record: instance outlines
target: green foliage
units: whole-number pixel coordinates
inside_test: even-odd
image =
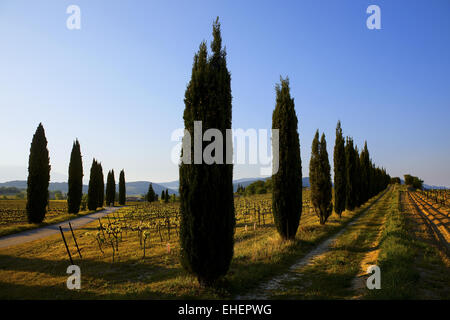
[[[352,210],[356,207],[361,205],[387,187],[390,181],[390,177],[384,169],[377,168],[370,159],[367,143],[366,143],[360,155],[357,146],[353,146],[353,139],[348,137],[347,138],[345,149],[347,178],[346,185],[346,209]]]
[[[97,172],[97,168],[96,168],[98,164],[96,160],[94,158],[93,160],[90,171],[90,177],[88,189],[88,209],[90,210],[94,210],[97,208],[98,200],[98,178],[96,174]]]
[[[361,183],[359,203],[358,204],[360,205],[366,202],[370,198],[371,192],[371,164],[369,152],[367,146],[367,142],[365,142],[363,150],[362,150],[359,158],[361,171]]]
[[[158,199],[157,200],[157,195],[156,195],[152,186],[152,182],[151,184],[150,182],[148,190],[146,197],[147,201],[150,202],[157,201]]]
[[[283,239],[294,239],[299,225],[302,211],[302,173],[299,138],[298,131],[298,120],[295,111],[294,99],[290,97],[289,78],[281,79],[281,84],[276,85],[276,105],[272,117],[272,129],[279,129],[279,146],[272,146],[279,149],[279,166],[278,171],[272,177],[272,205],[275,223],[278,232]]]
[[[245,193],[245,188],[240,184],[238,184],[236,192],[237,194],[242,195]]]
[[[323,133],[319,143],[319,132],[317,129],[312,145],[312,150],[310,164],[310,176],[311,202],[315,212],[319,218],[320,224],[325,224],[329,216],[331,215],[333,206],[332,203],[332,187],[330,171],[330,167],[327,150],[325,136]]]
[[[99,184],[97,191],[98,193],[97,198],[98,202],[97,207],[103,207],[104,200],[105,196],[105,191],[104,178],[103,171],[101,163],[98,163],[96,175],[97,175]]]
[[[390,183],[393,184],[401,184],[401,179],[398,177],[393,177],[390,179]]]
[[[356,206],[356,187],[357,189],[356,182],[357,177],[356,174],[356,161],[355,150],[353,144],[353,139],[348,137],[347,137],[345,146],[346,162],[346,210],[353,210]]]
[[[114,206],[116,191],[115,179],[114,174],[114,170],[110,170],[112,171],[109,171],[107,176],[106,193],[106,204],[109,206],[111,206],[111,204]]]
[[[83,174],[82,159],[79,141],[78,142],[78,138],[73,144],[70,160],[68,172],[69,176],[68,181],[68,192],[67,196],[68,206],[68,212],[77,214],[79,212],[82,196],[82,183]]]
[[[118,200],[120,205],[125,205],[126,199],[126,190],[125,177],[124,170],[121,170],[119,178],[119,196]]]
[[[416,189],[423,189],[423,180],[422,180],[417,177],[413,176],[409,174],[404,174],[405,184],[412,187]]]
[[[90,178],[88,190],[88,210],[94,210],[98,207],[102,207],[104,200],[104,184],[102,168],[101,164],[94,159],[90,171]]]
[[[334,151],[334,191],[335,199],[334,208],[336,213],[341,217],[342,212],[345,210],[346,200],[346,185],[347,177],[346,162],[345,145],[345,141],[342,132],[341,123],[342,122],[338,121],[336,131],[336,137]]]
[[[0,195],[15,195],[20,193],[26,189],[21,189],[14,187],[0,187]]]
[[[265,180],[267,181],[259,180],[258,180],[252,183],[245,188],[245,189],[241,186],[242,190],[241,193],[246,195],[247,196],[253,195],[256,194],[263,194],[268,193],[272,191],[272,180],[270,179]],[[238,189],[239,191],[239,186]]]
[[[180,233],[181,263],[186,270],[195,275],[201,285],[210,286],[220,277],[227,273],[233,255],[235,222],[233,188],[233,165],[216,163],[210,164],[192,164],[182,163],[179,170],[180,182],[180,212],[181,218]],[[185,93],[184,125],[190,136],[194,136],[194,121],[202,121],[202,133],[211,128],[218,129],[222,134],[222,138],[227,136],[226,130],[231,128],[232,97],[231,92],[231,77],[226,65],[226,53],[222,46],[220,25],[217,19],[213,26],[212,56],[208,57],[206,44],[203,42],[194,58],[191,78]],[[188,152],[193,160],[193,144],[190,149],[182,150],[183,154]],[[226,155],[226,143],[223,143],[222,155]],[[204,141],[201,145],[202,153],[206,146]]]
[[[40,123],[33,137],[30,150],[28,169],[27,192],[27,215],[29,223],[40,223],[44,220],[48,203],[49,194],[48,190],[50,175],[49,153],[47,147],[47,141],[44,129],[41,123]]]
[[[169,202],[170,198],[169,194],[168,189],[166,189],[164,198],[164,202],[167,203]],[[164,194],[164,191],[163,192]]]

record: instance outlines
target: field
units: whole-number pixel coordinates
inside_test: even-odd
[[[60,234],[13,247],[0,250],[0,298],[7,299],[91,299],[177,299],[259,298],[262,293],[264,298],[294,299],[341,298],[448,298],[449,270],[450,265],[447,257],[427,232],[428,238],[423,240],[423,234],[409,232],[411,226],[424,226],[411,209],[407,189],[393,185],[361,207],[351,212],[346,211],[340,220],[334,213],[326,225],[319,225],[318,219],[309,208],[308,189],[304,189],[304,207],[299,229],[295,241],[281,242],[273,224],[270,194],[235,198],[237,219],[234,256],[230,270],[215,289],[207,289],[199,286],[196,280],[181,268],[178,257],[179,250],[178,237],[179,224],[178,203],[142,203],[122,208],[107,217],[76,230],[75,235],[83,258],[79,259],[70,231],[66,236],[75,263],[81,267],[82,289],[73,291],[66,288],[68,257]],[[363,286],[365,266],[378,263],[382,270],[383,290],[370,291]],[[326,239],[334,236],[334,241],[308,260],[308,254]],[[285,281],[274,288],[265,286],[275,277],[281,275]],[[295,270],[291,268],[305,257],[307,261]],[[425,281],[420,292],[413,289]],[[433,281],[437,276],[440,281],[439,287]],[[425,279],[420,274],[427,269]]]
[[[59,222],[78,217],[78,216],[91,213],[94,211],[82,211],[77,215],[68,213],[67,204],[67,200],[50,200],[47,212],[44,221],[39,225],[29,224],[27,220],[26,209],[26,200],[0,200],[0,236],[11,234],[26,230],[37,228],[37,227],[51,224]]]

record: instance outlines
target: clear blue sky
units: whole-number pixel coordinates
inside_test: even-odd
[[[274,86],[281,76],[289,76],[299,122],[303,175],[307,177],[312,138],[317,128],[325,132],[331,161],[337,119],[342,121],[344,134],[353,136],[360,147],[366,138],[374,163],[385,167],[393,177],[409,173],[420,176],[429,184],[450,186],[450,17],[450,0],[414,1],[347,0],[337,1],[78,1],[37,1],[1,0],[0,5],[0,147],[0,167],[27,167],[30,140],[40,121],[46,129],[53,173],[66,175],[72,142],[77,136],[81,143],[86,179],[94,156],[102,162],[104,170],[125,168],[128,180],[170,181],[178,179],[178,167],[170,162],[170,152],[175,143],[170,141],[171,131],[183,126],[184,92],[190,78],[193,56],[202,40],[211,41],[211,25],[216,16],[220,16],[223,40],[228,52],[228,65],[232,76],[233,128],[270,128],[275,99]],[[81,30],[70,31],[66,27],[66,9],[71,3],[81,7]],[[382,30],[368,30],[366,8],[371,4],[380,5]],[[235,168],[235,178],[254,176],[259,172],[253,168]],[[12,177],[0,176],[0,182]]]

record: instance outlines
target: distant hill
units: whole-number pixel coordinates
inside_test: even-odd
[[[146,194],[148,190],[149,181],[126,182],[126,191],[129,196]],[[175,181],[156,183],[152,183],[155,193],[160,196],[162,191],[168,189],[169,193],[178,195],[179,181]],[[239,184],[245,187],[256,181],[260,180],[265,181],[271,177],[261,177],[259,178],[247,178],[237,179],[233,181],[233,187],[235,193]],[[0,187],[14,187],[20,189],[27,189],[27,182],[24,180],[15,180],[7,182],[0,183]],[[66,194],[68,190],[67,182],[51,182],[49,185],[49,191],[61,191]],[[429,189],[446,189],[446,187],[440,186],[435,186],[424,184],[424,188]],[[305,177],[302,179],[303,187],[310,187],[309,177]],[[88,189],[88,185],[83,185],[83,193],[87,193]],[[405,184],[402,179],[402,184]]]
[[[126,191],[128,196],[146,194],[148,190],[149,185],[150,181],[137,181],[133,182],[126,182]],[[175,181],[158,183],[152,183],[155,193],[160,196],[162,191],[168,189],[169,194],[177,194],[178,196],[179,180]],[[239,184],[245,187],[256,181],[261,180],[265,181],[271,177],[262,177],[260,178],[245,178],[234,180],[233,183],[234,191],[236,191]],[[15,180],[7,182],[0,183],[0,187],[14,187],[20,189],[27,189],[27,182],[24,180]],[[68,188],[67,182],[51,182],[49,185],[49,191],[60,191],[67,194]],[[309,178],[305,177],[303,180],[303,187],[309,187]],[[88,193],[88,186],[83,184],[83,193]]]
[[[259,180],[264,181],[272,177],[263,177],[261,178],[248,178],[238,179],[233,181],[234,191],[235,193],[237,190],[238,185],[243,185],[241,186],[246,187],[252,183]],[[308,187],[310,186],[309,181],[309,177],[306,177],[302,178],[302,186],[304,187]]]
[[[136,182],[130,182],[126,183],[126,187],[127,195],[139,195],[147,193],[150,182],[146,181],[138,181]],[[68,186],[67,182],[50,182],[49,187],[49,191],[60,191],[64,193],[68,193]],[[14,187],[20,189],[27,189],[27,181],[23,180],[16,180],[14,181],[0,183],[0,187]],[[153,188],[156,194],[161,195],[162,191],[168,188],[159,184],[153,183]],[[88,193],[88,186],[83,184],[83,193]],[[179,192],[169,189],[169,194],[176,194]],[[116,188],[118,192],[118,185]]]
[[[135,182],[130,182],[126,183],[126,191],[127,195],[138,195],[145,194],[147,193],[150,182],[148,181],[139,181]],[[169,195],[174,194],[178,194],[178,192],[163,185],[158,183],[152,183],[152,186],[156,194],[160,197],[163,190],[164,190],[168,189]]]

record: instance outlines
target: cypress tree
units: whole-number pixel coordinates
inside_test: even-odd
[[[354,199],[356,207],[358,207],[363,203],[362,184],[362,174],[359,151],[357,146],[355,144],[354,153],[355,168],[354,183]]]
[[[169,202],[169,196],[168,189],[166,189],[164,201],[167,203]]]
[[[279,149],[278,171],[272,177],[272,206],[275,224],[278,232],[283,239],[294,239],[299,225],[302,211],[302,174],[299,137],[298,132],[298,120],[295,111],[294,99],[290,96],[289,78],[281,79],[281,84],[277,84],[276,89],[276,105],[272,117],[272,129],[279,129],[279,146],[272,146]]]
[[[191,164],[182,162],[180,166],[180,212],[181,218],[180,231],[181,263],[186,270],[195,275],[201,285],[210,286],[221,276],[225,275],[228,270],[233,254],[235,220],[232,176],[233,178],[233,164],[226,161],[219,160],[214,163]],[[202,133],[211,128],[219,129],[223,138],[227,136],[226,129],[231,129],[231,113],[232,109],[231,84],[231,77],[226,65],[226,53],[222,46],[220,25],[217,19],[213,26],[212,56],[208,58],[206,45],[203,41],[194,59],[191,78],[185,93],[184,125],[190,136],[194,137],[194,121],[202,121]],[[184,147],[181,154],[186,153],[194,160],[193,143],[190,149]],[[225,155],[227,144],[222,143],[223,150],[214,149]],[[202,154],[206,146],[203,141],[195,141],[200,144]]]
[[[110,170],[112,171],[109,171],[107,176],[106,195],[106,203],[109,207],[112,204],[114,206],[116,189],[114,173],[114,170]]]
[[[160,196],[161,200],[161,201],[165,201],[165,192],[163,189],[161,192],[161,198]]]
[[[147,194],[147,200],[148,202],[152,202],[156,200],[155,198],[155,194],[154,190],[152,186],[152,182],[151,184],[150,182]]]
[[[90,210],[94,210],[97,208],[98,204],[98,190],[99,186],[98,171],[98,164],[97,162],[94,158],[93,160],[90,171],[90,177],[88,189],[88,209]]]
[[[353,143],[353,139],[348,137],[347,138],[345,147],[346,161],[346,209],[352,211],[356,206],[355,184],[356,174],[356,164],[355,153]]]
[[[126,193],[125,176],[123,168],[120,173],[119,180],[119,204],[121,205],[125,205],[126,201]]]
[[[335,201],[334,205],[335,211],[340,218],[342,213],[345,209],[346,201],[346,180],[347,180],[345,148],[345,141],[342,132],[341,123],[342,122],[338,121],[336,131],[336,137],[334,151],[334,189]]]
[[[367,142],[365,142],[363,150],[362,150],[359,158],[361,171],[361,195],[360,204],[362,204],[366,202],[370,197],[370,193],[371,183],[370,179],[371,173],[371,165],[369,153],[367,146]]]
[[[47,147],[47,140],[45,134],[45,130],[40,122],[32,139],[30,150],[28,168],[27,191],[27,201],[26,208],[28,221],[31,223],[40,223],[44,220],[48,203],[49,194],[48,190],[50,175],[49,153]]]
[[[105,188],[103,171],[101,163],[98,163],[97,168],[98,186],[97,193],[98,193],[97,198],[98,202],[97,207],[103,207],[105,194]]]
[[[68,212],[77,214],[79,212],[82,196],[82,183],[83,176],[82,159],[79,141],[76,139],[74,143],[72,148],[69,166],[68,172],[69,176],[68,181],[68,192],[67,196],[68,208]]]
[[[319,133],[317,129],[312,145],[312,148],[310,164],[310,178],[311,200],[314,210],[319,218],[320,224],[325,224],[332,211],[332,187],[330,171],[330,167],[326,145],[325,135],[323,133],[319,143]]]

